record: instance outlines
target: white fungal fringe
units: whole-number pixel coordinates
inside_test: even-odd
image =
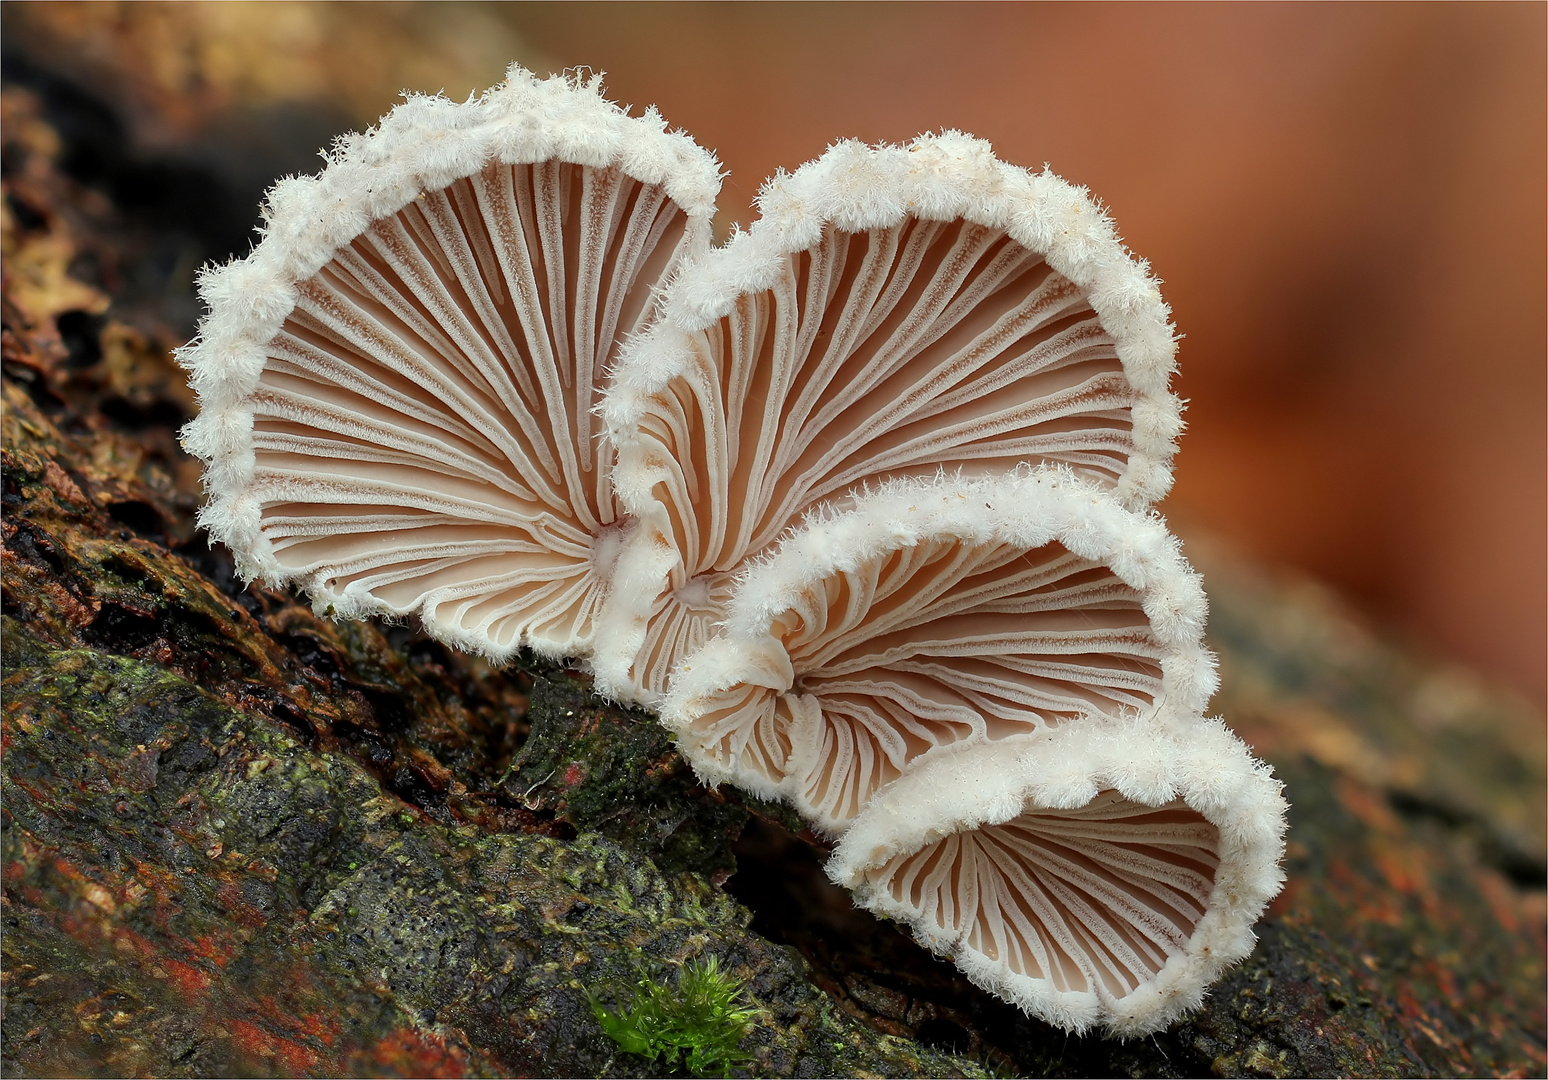
[[[681,663],[659,708],[662,721],[678,735],[680,749],[703,778],[786,798],[822,832],[841,833],[876,788],[948,749],[1091,719],[1135,717],[1163,729],[1195,724],[1218,684],[1212,657],[1202,643],[1207,604],[1198,580],[1159,518],[1126,511],[1098,486],[1059,468],[1044,467],[995,478],[892,481],[840,511],[816,511],[767,557],[753,561],[731,589],[720,634]]]
[[[1200,1005],[1208,985],[1254,947],[1253,924],[1280,889],[1286,805],[1278,782],[1219,721],[1201,721],[1184,732],[1163,732],[1131,721],[1084,724],[966,748],[933,759],[878,793],[844,836],[826,868],[832,880],[853,890],[858,905],[908,924],[923,946],[951,958],[977,985],[1054,1025],[1078,1034],[1097,1026],[1127,1038],[1157,1031]]]
[[[504,84],[465,102],[412,94],[374,129],[337,140],[320,175],[280,181],[265,201],[263,239],[249,257],[201,273],[198,290],[208,309],[195,340],[178,354],[202,405],[182,444],[206,463],[202,526],[233,551],[241,576],[304,586],[319,611],[337,618],[416,615],[440,639],[503,663],[525,644],[555,657],[585,652],[605,582],[588,580],[589,536],[612,523],[611,449],[589,428],[606,355],[636,326],[631,311],[654,305],[651,250],[669,223],[653,198],[622,191],[615,173],[666,197],[686,220],[681,241],[659,241],[682,264],[706,250],[720,175],[715,159],[651,110],[636,118],[601,97],[599,80],[542,79],[513,65]],[[608,240],[606,252],[580,246],[577,288],[608,274],[644,274],[637,298],[624,295],[564,296],[564,237],[550,234],[541,209],[577,197],[590,200],[578,228]],[[359,510],[280,525],[274,507],[336,499]],[[587,318],[604,338],[590,370],[578,351]],[[349,551],[321,550],[328,530],[352,530],[362,538]],[[391,550],[389,565],[374,570],[363,546],[373,534]],[[474,225],[470,215],[509,199],[510,220]],[[584,193],[542,188],[582,183],[559,175],[565,164],[587,168]],[[413,526],[433,542],[399,544],[387,535]],[[330,476],[326,453],[356,463],[348,476]],[[534,549],[554,550],[552,565],[530,566]],[[459,521],[476,526],[472,538],[450,536]],[[509,599],[492,605],[478,598],[493,589]],[[519,330],[511,304],[524,306]]]
[[[663,689],[650,660],[682,613],[660,599],[702,574],[730,572],[818,504],[842,501],[853,488],[946,467],[977,472],[1005,471],[1024,461],[1065,463],[1108,488],[1128,508],[1143,509],[1167,492],[1182,412],[1167,384],[1175,367],[1175,338],[1155,278],[1121,245],[1110,222],[1083,189],[997,161],[986,142],[952,131],[920,137],[905,147],[840,142],[815,161],[771,180],[760,195],[760,220],[675,280],[658,325],[624,350],[601,411],[619,455],[614,481],[623,507],[647,523],[639,542],[676,548],[680,563],[660,589],[615,593],[609,601],[610,645],[597,659],[598,682],[607,692],[649,704]]]

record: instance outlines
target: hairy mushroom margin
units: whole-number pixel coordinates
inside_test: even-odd
[[[897,477],[934,475],[941,467],[970,476],[998,474],[1026,463],[1064,463],[1132,508],[1146,507],[1169,489],[1181,406],[1167,388],[1175,360],[1175,337],[1156,280],[1119,242],[1111,223],[1081,188],[999,162],[984,141],[950,132],[919,137],[906,148],[839,142],[818,160],[769,182],[759,198],[760,219],[675,281],[658,325],[624,350],[602,409],[618,451],[617,483],[621,501],[641,522],[619,564],[638,580],[665,577],[662,589],[614,593],[595,670],[605,691],[648,703],[659,699],[673,662],[707,640],[730,575],[818,505],[840,505],[857,489]]]
[[[1082,1032],[1099,1025],[1122,1037],[1157,1031],[1199,1005],[1209,984],[1254,947],[1253,924],[1281,887],[1286,805],[1278,782],[1221,723],[1203,722],[1182,733],[1121,721],[1071,726],[974,746],[936,758],[879,792],[842,838],[828,865],[829,876],[853,891],[860,906],[903,922],[928,949],[948,956],[979,986],[1068,1031]]]
[[[602,98],[598,79],[538,78],[513,65],[504,84],[463,103],[412,95],[370,131],[339,139],[319,176],[283,180],[267,196],[261,241],[247,258],[202,273],[200,336],[178,353],[202,404],[183,441],[205,464],[202,527],[232,550],[242,576],[302,587],[331,618],[418,617],[433,637],[503,664],[523,649],[591,665],[600,693],[655,706],[700,775],[787,799],[838,842],[828,872],[871,910],[900,919],[987,989],[1068,1030],[1154,1031],[1197,1004],[1210,980],[1252,948],[1252,924],[1279,887],[1285,804],[1269,771],[1204,710],[1215,685],[1201,586],[1151,505],[1168,490],[1181,406],[1170,390],[1176,340],[1157,283],[1085,190],[999,162],[984,142],[950,130],[897,147],[846,142],[762,189],[759,221],[718,250],[709,241],[720,177],[716,160],[653,111],[636,118]]]
[[[706,252],[719,177],[715,159],[651,112],[635,119],[601,97],[599,86],[514,70],[505,84],[465,104],[414,95],[369,132],[340,139],[320,176],[285,180],[268,195],[262,241],[248,258],[203,273],[199,289],[209,309],[196,340],[179,353],[202,404],[183,441],[206,465],[207,502],[200,523],[235,553],[241,574],[305,588],[320,611],[344,618],[417,615],[433,636],[500,662],[524,646],[554,658],[587,653],[624,524],[611,489],[612,453],[596,416],[604,373],[625,340],[649,323],[657,293],[683,263]]]
[[[840,834],[876,791],[931,757],[967,742],[992,741],[1090,718],[1135,718],[1163,727],[1186,725],[1200,716],[1217,683],[1212,658],[1202,643],[1206,603],[1196,576],[1159,520],[1125,510],[1068,470],[1044,467],[991,478],[894,481],[843,511],[816,515],[734,584],[722,633],[678,667],[660,714],[701,776],[789,800],[823,832]]]

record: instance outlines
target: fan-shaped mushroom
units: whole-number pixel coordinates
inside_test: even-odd
[[[1206,986],[1254,946],[1253,923],[1280,887],[1285,805],[1277,782],[1220,723],[1204,721],[1183,732],[1164,733],[1143,724],[1085,723],[966,748],[926,763],[878,793],[844,836],[827,867],[833,880],[852,889],[859,905],[907,923],[924,946],[952,958],[975,983],[1066,1030],[1080,1032],[1098,1023],[1123,1036],[1155,1031],[1199,1004]]]
[[[203,407],[185,434],[185,446],[205,460],[209,501],[200,522],[233,550],[243,575],[302,584],[319,608],[340,617],[417,613],[433,635],[500,660],[525,644],[552,656],[585,650],[622,529],[611,486],[612,453],[595,418],[602,374],[623,339],[642,330],[653,310],[653,294],[683,261],[704,252],[719,179],[716,161],[652,112],[635,119],[601,98],[597,84],[535,77],[514,66],[505,84],[466,104],[412,96],[372,131],[340,140],[319,177],[283,181],[269,195],[264,239],[248,258],[204,274],[200,292],[210,308],[197,340],[181,353]]]
[[[997,163],[985,144],[950,131],[900,148],[845,143],[763,190],[760,222],[717,253],[707,243],[719,175],[713,158],[651,113],[633,120],[588,85],[512,69],[505,85],[464,104],[413,96],[370,133],[341,139],[319,177],[284,181],[269,196],[264,239],[249,258],[204,274],[201,337],[181,353],[203,404],[184,441],[206,464],[205,528],[234,551],[242,574],[301,584],[334,617],[418,614],[431,634],[500,661],[525,645],[552,656],[590,654],[602,691],[657,704],[700,774],[791,799],[824,830],[844,834],[828,870],[868,907],[900,918],[984,986],[1073,1031],[1101,1021],[1124,1035],[1155,1029],[1198,1001],[1205,983],[1251,947],[1250,924],[1276,889],[1284,807],[1274,781],[1221,726],[1198,719],[1214,686],[1200,587],[1160,520],[1142,510],[1166,490],[1180,410],[1168,390],[1174,341],[1156,285],[1081,189]]]
[[[1211,658],[1201,644],[1206,605],[1198,581],[1159,520],[1123,510],[1091,482],[1046,466],[997,478],[902,480],[856,499],[850,509],[816,515],[734,586],[721,635],[684,661],[674,675],[660,714],[699,773],[771,796],[784,795],[826,832],[840,832],[878,789],[931,756],[965,741],[995,740],[1090,718],[1142,717],[1161,726],[1196,722],[1216,684]]]
[[[615,595],[597,660],[598,682],[613,693],[654,701],[674,661],[704,641],[730,574],[819,503],[843,500],[856,488],[892,477],[930,475],[943,466],[970,474],[1002,473],[1022,463],[1059,462],[1103,485],[1129,506],[1143,506],[1166,491],[1180,418],[1168,389],[1175,344],[1156,283],[1117,241],[1110,223],[1081,189],[999,163],[984,142],[950,132],[920,138],[906,148],[843,143],[763,190],[760,221],[677,281],[658,327],[626,350],[610,386],[603,412],[619,452],[616,480],[623,504],[647,523],[622,557],[633,580],[669,577],[669,586]]]

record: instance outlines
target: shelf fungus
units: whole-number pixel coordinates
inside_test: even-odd
[[[1202,721],[1180,733],[1134,722],[1101,720],[970,746],[932,759],[876,794],[840,841],[827,868],[833,880],[852,889],[860,906],[906,923],[925,947],[951,958],[976,984],[1070,1032],[1100,1025],[1120,1036],[1146,1035],[1199,1005],[1209,984],[1254,947],[1253,924],[1281,886],[1285,804],[1277,781],[1222,724]]]
[[[1199,718],[1217,684],[1211,657],[1201,643],[1206,605],[1200,585],[1160,521],[1125,510],[1068,470],[1044,467],[991,478],[894,481],[838,512],[816,515],[737,581],[718,637],[682,661],[660,714],[701,776],[788,800],[825,833],[840,833],[878,790],[928,759],[970,742],[992,741],[1096,718],[1137,718],[1162,728],[1185,725]]]
[[[198,339],[179,354],[201,399],[201,413],[185,432],[185,447],[205,460],[209,500],[200,522],[235,553],[241,574],[304,587],[320,610],[342,617],[417,615],[435,636],[500,662],[524,646],[554,657],[586,652],[623,524],[611,488],[612,453],[596,418],[603,371],[651,317],[656,294],[682,263],[706,251],[719,176],[714,158],[650,113],[634,119],[600,97],[599,86],[513,71],[505,84],[466,104],[413,96],[370,132],[340,139],[319,177],[284,180],[269,195],[262,241],[248,258],[204,273],[199,288],[208,308]]]
[[[597,678],[608,692],[650,703],[659,697],[673,662],[706,640],[736,570],[817,505],[840,505],[854,489],[898,477],[934,475],[941,467],[970,476],[998,473],[1028,462],[1060,462],[1107,488],[1124,504],[1141,508],[1166,493],[1181,416],[1167,385],[1174,366],[1175,340],[1154,278],[1119,243],[1110,223],[1085,193],[1056,178],[999,163],[983,141],[951,132],[922,136],[906,147],[838,143],[816,161],[771,181],[760,195],[761,219],[675,281],[660,323],[625,350],[602,409],[618,451],[617,482],[622,503],[642,522],[619,566],[639,580],[668,578],[664,589],[614,593],[597,659]]]
[[[1169,489],[1181,407],[1169,389],[1176,341],[1156,282],[1083,189],[998,162],[984,142],[952,131],[880,148],[847,141],[762,189],[759,221],[716,250],[708,231],[721,178],[714,158],[650,110],[636,118],[602,98],[597,80],[538,78],[514,66],[503,85],[463,103],[413,95],[371,131],[339,140],[318,177],[285,179],[268,194],[261,241],[249,257],[203,273],[200,336],[179,353],[202,404],[183,441],[205,464],[204,528],[230,548],[244,577],[298,585],[332,618],[417,617],[435,638],[503,663],[522,649],[591,666],[599,692],[656,707],[701,776],[788,800],[837,843],[828,871],[868,908],[900,920],[984,987],[1068,1031],[1152,1032],[1198,1004],[1209,982],[1252,947],[1252,924],[1279,886],[1284,807],[1277,782],[1205,709],[1215,685],[1201,586],[1151,505]]]

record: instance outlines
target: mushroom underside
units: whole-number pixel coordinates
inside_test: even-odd
[[[1010,821],[948,835],[864,872],[866,886],[888,894],[898,907],[911,909],[936,933],[1001,965],[1013,975],[1045,981],[1058,992],[1099,992],[1119,1000],[1156,977],[1171,957],[1183,952],[1208,907],[1220,858],[1218,828],[1180,800],[1152,808],[1108,789],[1078,810],[1052,810],[1031,805]]]
[[[1115,489],[1135,452],[1133,406],[1141,398],[1128,381],[1113,338],[1103,327],[1084,292],[1002,231],[959,219],[943,222],[908,217],[894,227],[849,233],[830,225],[813,248],[777,258],[771,288],[737,295],[729,313],[698,332],[661,335],[682,371],[646,402],[621,450],[621,468],[653,463],[650,498],[663,513],[663,532],[681,558],[670,588],[679,589],[702,575],[733,572],[817,506],[841,508],[858,492],[898,477],[931,477],[943,469],[970,477],[1002,474],[1029,463],[1062,463],[1104,487]],[[659,693],[657,654],[681,613],[671,606],[653,611],[632,679],[649,693]]]
[[[745,676],[695,697],[680,725],[689,754],[759,784],[783,784],[797,806],[830,830],[855,816],[874,792],[935,751],[964,741],[997,740],[1094,716],[1115,718],[1151,712],[1162,691],[1164,646],[1155,638],[1142,605],[1143,596],[1106,566],[1075,555],[1057,541],[1037,547],[945,537],[888,550],[807,583],[796,602],[767,618],[763,635],[729,636],[716,648],[746,666]]]
[[[693,236],[686,216],[658,185],[642,184],[620,170],[550,161],[529,166],[494,163],[375,222],[300,287],[296,306],[268,347],[268,362],[251,400],[255,470],[252,494],[261,505],[261,530],[282,573],[328,598],[354,597],[362,606],[397,613],[420,612],[430,628],[485,638],[498,648],[515,648],[526,637],[560,650],[586,636],[604,584],[593,571],[593,540],[618,519],[610,483],[611,450],[594,415],[604,368],[614,361],[619,342],[642,329],[651,313],[652,292],[670,276]]]
[[[963,221],[935,222],[908,218],[896,227],[852,234],[829,226],[818,246],[783,258],[773,288],[739,296],[729,314],[685,341],[689,369],[653,400],[640,429],[670,447],[683,472],[670,495],[689,576],[710,568],[728,570],[767,545],[812,507],[883,479],[962,468],[973,474],[1002,473],[1024,462],[1061,461],[1112,486],[1132,449],[1130,407],[1137,396],[1127,382],[1114,345],[1080,290],[1002,232]]]

